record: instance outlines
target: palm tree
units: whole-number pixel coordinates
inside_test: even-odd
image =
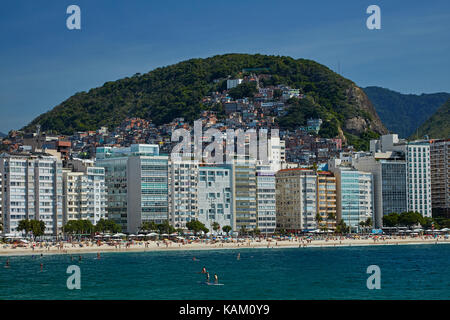
[[[231,226],[227,225],[225,226],[221,229],[229,235],[229,233],[232,229]]]
[[[317,213],[315,218],[317,223],[317,228],[320,228],[320,224],[323,220],[322,215],[321,217],[320,213]]]
[[[214,221],[211,225],[212,228],[216,233],[219,229],[220,231],[220,225],[219,223],[215,221],[215,223]]]

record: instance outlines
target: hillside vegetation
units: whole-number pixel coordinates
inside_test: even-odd
[[[71,134],[77,131],[96,130],[101,126],[114,127],[127,117],[138,117],[149,119],[157,125],[170,122],[176,117],[182,117],[192,122],[206,106],[202,105],[201,99],[212,91],[223,90],[226,76],[236,77],[245,68],[272,75],[260,85],[273,85],[282,84],[297,88],[309,98],[303,102],[295,103],[286,116],[278,120],[281,126],[287,128],[295,128],[304,123],[306,117],[315,114],[323,117],[325,132],[333,134],[342,129],[347,138],[356,142],[363,134],[373,136],[387,132],[365,93],[351,81],[340,76],[324,66],[309,60],[277,56],[238,54],[226,54],[203,59],[192,59],[165,67],[158,68],[145,74],[139,74],[115,81],[107,82],[101,87],[77,93],[48,112],[39,116],[23,129],[27,131],[35,130],[36,125],[40,124],[43,131],[52,131],[64,134]],[[242,92],[232,92],[237,98]],[[245,88],[251,93],[253,88]]]

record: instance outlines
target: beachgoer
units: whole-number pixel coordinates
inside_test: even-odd
[[[218,283],[218,278],[217,274],[214,274],[214,281],[217,285]]]
[[[9,258],[6,260],[5,268],[9,268],[10,267]]]
[[[237,258],[237,260],[240,260],[240,253],[238,253]]]
[[[208,271],[206,274],[206,279],[209,284],[209,282],[210,278],[209,273]]]
[[[208,273],[207,272],[205,265],[202,269],[201,273],[206,274],[204,273]]]

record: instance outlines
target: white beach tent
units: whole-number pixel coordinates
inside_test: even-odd
[[[156,233],[152,232],[152,233],[147,234],[148,237],[157,236],[158,236],[158,233]]]
[[[112,236],[114,237],[122,237],[126,235],[122,233],[121,233],[117,233]]]

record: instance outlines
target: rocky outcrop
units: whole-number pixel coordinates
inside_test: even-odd
[[[372,104],[363,90],[355,85],[352,85],[347,91],[347,96],[351,101],[355,101],[361,110],[365,111],[369,119],[365,119],[359,116],[348,119],[345,124],[345,128],[349,130],[352,133],[357,134],[361,134],[369,129],[379,134],[387,134],[388,131],[381,121],[375,109]]]

